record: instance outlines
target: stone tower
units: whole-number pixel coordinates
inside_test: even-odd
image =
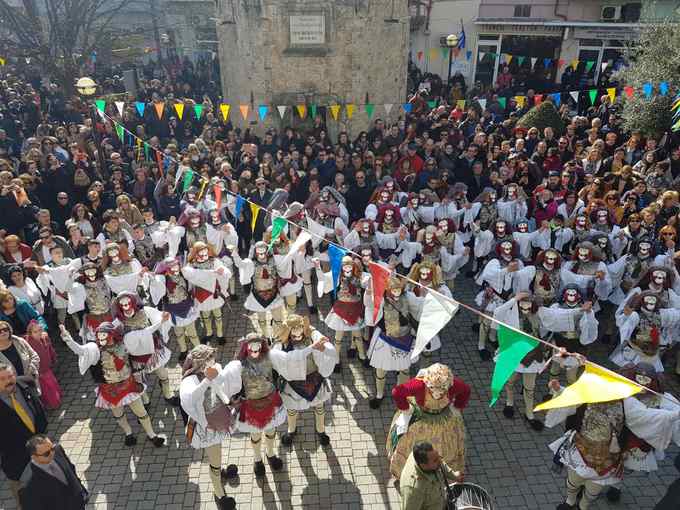
[[[225,101],[232,104],[232,122],[240,126],[258,124],[257,108],[262,104],[270,105],[270,112],[262,127],[272,125],[301,125],[296,111],[291,115],[291,105],[321,105],[355,103],[357,107],[351,120],[347,119],[344,107],[338,123],[334,121],[329,112],[325,112],[327,123],[332,134],[345,127],[354,135],[369,125],[369,119],[362,106],[367,102],[375,105],[374,118],[387,118],[383,104],[395,104],[390,117],[394,118],[400,114],[399,104],[405,102],[408,53],[409,18],[406,0],[218,0],[218,37],[220,45],[222,84]],[[249,104],[251,112],[246,123],[239,113],[239,104]],[[289,106],[287,115],[280,121],[277,105]]]

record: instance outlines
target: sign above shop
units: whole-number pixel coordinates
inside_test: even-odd
[[[325,44],[325,17],[322,15],[296,15],[290,17],[290,42],[291,46],[321,45]]]
[[[611,40],[634,41],[639,39],[640,32],[640,28],[624,27],[619,28],[607,27],[600,27],[593,26],[589,27],[574,27],[573,38],[578,39],[592,39]]]

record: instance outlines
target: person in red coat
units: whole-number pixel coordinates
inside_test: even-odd
[[[466,407],[470,397],[470,387],[459,378],[454,377],[448,366],[437,363],[425,369],[420,370],[416,377],[395,387],[391,393],[398,410],[393,419],[387,439],[387,448],[391,474],[399,480],[404,465],[416,442],[427,440],[439,451],[447,465],[457,471],[464,472],[465,462],[465,428],[461,411]]]

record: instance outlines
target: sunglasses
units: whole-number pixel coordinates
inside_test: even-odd
[[[53,443],[50,449],[49,449],[45,452],[41,454],[37,453],[34,454],[35,456],[45,458],[49,457],[56,449],[58,445],[58,443]]]
[[[7,327],[3,327],[1,328],[0,329],[0,333],[6,333],[10,332],[10,329]]]

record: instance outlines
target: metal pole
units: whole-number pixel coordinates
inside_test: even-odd
[[[449,96],[450,96],[452,88],[451,87],[450,81],[451,77],[451,71],[453,55],[453,47],[449,47],[449,56],[447,74],[447,85],[449,92]]]

